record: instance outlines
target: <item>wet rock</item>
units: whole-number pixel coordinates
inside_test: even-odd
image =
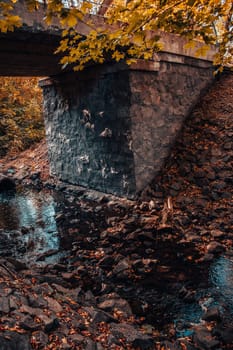
[[[15,270],[18,271],[24,270],[27,269],[27,265],[23,262],[13,258],[12,257],[8,257],[6,260],[10,262],[14,267]]]
[[[209,262],[213,261],[214,257],[214,254],[206,253],[208,254],[206,254],[198,260],[201,262]]]
[[[29,295],[28,298],[28,302],[29,306],[33,307],[34,308],[46,308],[48,306],[48,302],[42,297],[37,295],[33,296],[34,295]]]
[[[142,240],[143,241],[148,240],[155,241],[156,239],[156,235],[151,232],[143,231],[142,231],[138,233],[138,239]]]
[[[0,315],[3,314],[7,314],[10,310],[9,299],[6,297],[0,297]]]
[[[33,332],[39,330],[41,326],[40,325],[40,324],[34,322],[33,318],[31,316],[27,316],[25,317],[24,317],[20,320],[19,325],[21,328],[27,331],[29,331]]]
[[[25,334],[21,335],[21,334],[15,332],[5,331],[3,335],[0,334],[0,350],[32,350],[32,348],[30,342],[29,336]]]
[[[200,242],[201,240],[200,236],[198,235],[193,234],[189,234],[186,236],[186,240],[189,242]]]
[[[122,324],[111,324],[111,331],[116,340],[121,338],[125,338],[126,342],[130,344],[136,349],[141,349],[150,350],[154,349],[154,340],[148,336],[142,333],[134,327],[130,325],[125,323],[120,323]]]
[[[18,309],[19,303],[19,298],[15,297],[17,296],[11,295],[9,298],[9,303],[10,309],[11,311],[17,309]]]
[[[34,172],[36,173],[33,173],[30,175],[30,179],[34,181],[35,180],[40,179],[41,173],[42,172]]]
[[[218,254],[224,252],[226,248],[221,244],[215,241],[213,241],[209,243],[206,248],[207,249],[207,253],[212,254]]]
[[[211,230],[210,233],[213,238],[221,238],[225,236],[225,232],[224,232],[220,230],[216,230],[218,229],[214,230]]]
[[[41,331],[35,331],[32,336],[31,339],[32,344],[38,345],[36,346],[42,349],[45,348],[48,343],[48,335]]]
[[[98,304],[98,307],[103,310],[108,312],[119,311],[124,315],[126,316],[130,316],[132,315],[132,311],[127,301],[123,299],[119,298],[110,299],[106,294],[106,300]]]
[[[31,229],[32,228],[28,227],[22,226],[21,228],[21,232],[24,236],[25,233],[25,235],[29,233],[30,233]]]
[[[202,317],[202,319],[209,322],[212,321],[220,321],[221,317],[220,316],[220,311],[218,307],[212,307],[208,309]]]
[[[5,193],[3,192],[11,191],[15,192],[16,190],[16,185],[14,180],[9,177],[7,177],[5,176],[0,174],[0,193]]]
[[[189,323],[184,320],[180,319],[181,320],[175,320],[174,324],[175,326],[175,333],[177,338],[179,338],[190,337],[193,333],[194,332],[192,328],[190,323]]]
[[[56,249],[52,249],[48,251],[41,254],[37,256],[36,261],[44,261],[46,258],[56,254],[60,252]]]
[[[98,324],[96,323],[105,322],[107,323],[112,322],[116,322],[116,319],[110,314],[102,310],[99,310],[93,307],[84,307],[83,310],[87,312],[89,315],[91,320],[91,324],[94,325]]]
[[[182,350],[182,349],[179,343],[178,342],[174,343],[164,340],[166,341],[164,341],[161,343],[162,349],[169,350]]]
[[[64,279],[59,276],[47,274],[45,275],[37,275],[39,274],[35,275],[34,276],[38,281],[39,283],[43,284],[44,282],[50,284],[56,283],[54,284],[59,284],[64,287],[70,287],[70,284],[64,280]],[[33,277],[33,275],[31,276]],[[52,293],[52,290],[51,291]]]
[[[135,349],[146,350],[153,350],[154,348],[154,342],[152,338],[150,340],[149,338],[147,339],[137,338],[139,339],[135,339],[132,343],[132,347]]]
[[[99,265],[101,268],[105,268],[109,269],[113,267],[112,266],[114,263],[114,258],[111,256],[108,255],[106,256],[99,261]]]
[[[55,313],[63,312],[62,311],[63,309],[60,303],[58,303],[58,301],[50,297],[45,297],[46,300],[48,304],[48,308],[51,310]]]
[[[196,295],[195,291],[186,289],[186,288],[184,285],[179,291],[178,293],[179,297],[185,301],[185,302],[189,303],[194,301],[195,299],[195,293]]]
[[[214,334],[219,337],[224,344],[229,344],[227,345],[233,344],[233,327],[231,326],[227,326],[227,325],[223,327],[219,327],[214,330]]]
[[[85,342],[84,349],[87,350],[97,350],[97,346],[95,342],[93,340],[89,339],[88,338]]]
[[[215,339],[211,332],[204,327],[200,326],[195,329],[195,332],[193,337],[194,343],[198,345],[201,349],[205,350],[209,350],[216,349],[220,344],[219,340]]]
[[[113,271],[112,271],[114,275],[120,274],[119,273],[124,271],[130,268],[130,263],[128,259],[126,258],[118,262],[118,264],[114,267]]]
[[[56,318],[46,323],[44,329],[45,333],[49,333],[57,329],[60,325],[59,320]]]
[[[83,299],[83,303],[88,306],[96,306],[96,299],[93,293],[89,290],[84,294]],[[79,298],[78,299],[79,301]]]
[[[33,308],[25,304],[24,304],[19,308],[19,312],[29,314],[33,316],[37,316],[41,314],[42,310],[38,308]]]
[[[85,338],[85,337],[80,334],[76,334],[78,333],[70,335],[69,334],[68,340],[70,340],[72,342],[76,345],[80,345],[84,342]]]

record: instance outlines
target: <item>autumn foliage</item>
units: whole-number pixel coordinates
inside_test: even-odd
[[[78,70],[83,69],[86,65],[94,62],[103,63],[106,59],[119,61],[124,59],[130,64],[135,58],[152,59],[155,52],[162,48],[159,35],[160,31],[170,32],[187,37],[190,46],[195,46],[195,39],[203,42],[202,55],[213,43],[218,50],[213,64],[220,67],[233,65],[232,57],[233,51],[233,5],[232,0],[114,0],[48,0],[45,3],[45,21],[50,25],[55,17],[63,30],[63,37],[60,46],[57,51],[63,53],[62,63],[64,67],[71,64]],[[0,31],[6,32],[20,25],[20,19],[14,13],[14,6],[19,0],[0,1]],[[44,2],[35,0],[25,0],[30,11],[36,10]],[[84,23],[88,29],[87,35],[80,35],[76,30],[78,23]]]
[[[35,142],[39,141],[44,135],[44,128],[42,116],[42,98],[40,89],[38,86],[38,78],[6,78],[1,77],[0,82],[0,158],[8,153],[12,154],[25,149],[32,145]]]

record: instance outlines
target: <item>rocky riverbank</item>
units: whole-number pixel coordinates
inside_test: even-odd
[[[102,349],[125,350],[129,349],[184,350],[232,349],[233,345],[233,322],[232,311],[223,296],[217,295],[209,279],[209,267],[222,253],[231,261],[233,230],[233,145],[232,141],[233,131],[233,76],[229,74],[221,77],[193,112],[186,124],[162,173],[142,194],[138,201],[131,201],[60,183],[49,177],[45,144],[38,149],[27,151],[22,157],[1,162],[1,173],[18,184],[39,188],[52,187],[64,196],[64,201],[57,208],[56,217],[62,242],[67,246],[67,254],[56,264],[46,264],[46,256],[40,257],[45,263],[26,266],[24,262],[10,257],[2,258],[0,262],[1,275],[0,280],[0,350],[53,349]]]

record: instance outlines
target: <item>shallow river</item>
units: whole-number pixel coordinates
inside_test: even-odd
[[[2,243],[0,247],[0,255],[8,255],[10,249],[12,255],[16,257],[23,257],[26,261],[35,259],[40,254],[53,250],[59,250],[60,246],[55,217],[55,203],[52,194],[48,192],[38,192],[30,191],[26,193],[14,193],[8,192],[4,193],[0,193],[0,230]],[[5,239],[6,246],[3,244]]]
[[[56,263],[65,253],[64,244],[64,240],[65,230],[61,239],[60,235],[61,229],[61,217],[62,213],[57,210],[62,208],[59,198],[51,192],[47,191],[36,192],[32,191],[24,193],[0,193],[0,256],[10,256],[30,262],[44,263],[40,261]],[[164,316],[168,312],[168,319],[173,319],[174,323],[182,321],[195,323],[199,321],[204,308],[210,305],[217,305],[223,308],[223,312],[227,311],[231,317],[233,309],[233,255],[228,254],[220,257],[214,260],[206,272],[207,280],[202,282],[196,279],[204,279],[202,275],[197,270],[193,276],[195,293],[195,300],[189,303],[170,289],[170,285],[165,281],[159,281],[159,289],[143,287],[139,292],[139,299],[142,295],[144,301],[151,305],[151,313],[154,323],[156,312],[159,322],[159,315],[157,307],[158,303],[161,302],[161,312]],[[173,267],[176,274],[176,269],[185,269],[185,262],[172,262],[178,265]],[[92,219],[87,215],[92,215],[90,210],[84,213],[84,222],[79,224],[85,225],[87,216],[90,221]],[[188,335],[188,329],[185,327],[181,328],[182,335]],[[71,213],[74,208],[72,204],[65,210]],[[48,254],[45,260],[39,257]],[[75,220],[75,227],[77,227],[77,219]],[[155,310],[152,309],[155,303]]]

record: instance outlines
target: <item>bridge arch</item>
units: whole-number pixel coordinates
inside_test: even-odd
[[[43,90],[44,102],[44,114],[51,171],[51,173],[64,181],[127,197],[133,198],[149,184],[162,167],[179,132],[186,118],[204,90],[210,85],[214,78],[212,62],[213,53],[211,50],[206,57],[196,58],[193,51],[185,48],[183,38],[162,33],[163,50],[156,55],[153,61],[140,61],[130,66],[123,63],[116,64],[112,63],[87,68],[82,72],[62,71],[59,62],[59,57],[53,54],[58,44],[61,30],[55,25],[48,27],[42,22],[43,10],[28,15],[22,1],[17,9],[23,16],[24,26],[12,33],[0,34],[0,75],[50,76],[41,81],[40,85]],[[80,33],[84,33],[87,29],[84,24],[79,26]]]

